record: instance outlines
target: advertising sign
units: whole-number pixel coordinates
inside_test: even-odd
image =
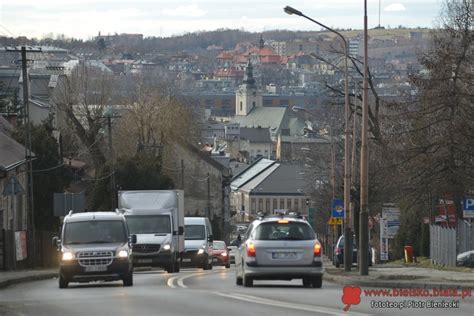
[[[15,233],[15,243],[16,257],[16,261],[20,261],[26,259],[27,257],[27,250],[26,235],[26,231],[18,231],[16,232]]]
[[[382,217],[380,221],[381,234],[381,238],[394,238],[398,232],[400,225],[400,212],[399,208],[391,207],[382,207]]]
[[[456,211],[453,199],[451,194],[446,194],[439,200],[438,207],[438,216],[435,217],[435,222],[440,222],[441,224],[448,225],[452,227],[456,226]]]

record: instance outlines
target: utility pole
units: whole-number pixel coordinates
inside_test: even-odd
[[[211,208],[211,203],[210,186],[210,175],[208,171],[207,176],[207,212],[206,217],[210,218]]]
[[[32,158],[31,154],[32,150],[31,137],[30,114],[29,109],[29,90],[28,86],[29,80],[27,68],[27,59],[26,52],[42,52],[41,48],[36,48],[21,46],[21,48],[6,48],[5,51],[12,52],[21,52],[22,81],[23,95],[23,121],[25,129],[25,155],[27,179],[26,191],[27,195],[27,206],[29,213],[29,227],[30,232],[28,235],[29,243],[28,241],[29,248],[30,264],[34,269],[36,266],[36,256],[35,233],[35,217],[34,208],[33,189]]]
[[[363,92],[362,127],[362,132],[361,139],[362,143],[361,148],[361,161],[360,184],[360,227],[359,231],[360,235],[359,242],[360,266],[360,275],[364,276],[368,275],[368,213],[368,35],[367,0],[364,0],[364,69]]]
[[[113,108],[111,104],[106,109],[103,117],[107,119],[108,137],[108,143],[110,158],[111,166],[110,185],[110,189],[111,209],[114,210],[116,206],[116,194],[115,171],[115,160],[113,148],[112,127],[112,119],[122,117],[119,115],[113,115]],[[109,97],[109,103],[111,103],[111,99]]]
[[[184,192],[184,184],[185,186],[184,177],[184,161],[185,160],[181,159],[181,188]]]

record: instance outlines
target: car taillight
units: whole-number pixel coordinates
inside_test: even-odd
[[[322,251],[322,247],[320,243],[318,241],[314,246],[314,256],[320,256]]]
[[[340,247],[336,248],[336,254],[342,254],[343,250],[343,248],[338,248]]]
[[[254,257],[256,256],[256,252],[255,247],[253,243],[248,243],[247,246],[247,256],[250,257]]]

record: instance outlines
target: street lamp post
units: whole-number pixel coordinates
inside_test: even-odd
[[[345,128],[344,133],[345,137],[344,148],[344,213],[344,267],[345,271],[350,271],[352,264],[352,235],[350,221],[351,223],[350,204],[350,187],[351,181],[350,179],[351,175],[349,156],[349,115],[350,111],[348,87],[348,58],[349,58],[347,41],[343,35],[335,30],[305,15],[301,12],[289,6],[285,6],[284,12],[290,15],[294,14],[305,18],[337,35],[343,42],[345,58],[344,68],[345,82],[344,88],[345,100]]]

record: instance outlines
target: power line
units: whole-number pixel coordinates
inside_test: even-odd
[[[45,169],[33,170],[33,173],[44,172],[51,171],[59,168],[65,165],[64,164],[63,162],[62,164],[60,164],[56,166],[49,168]]]
[[[116,172],[111,172],[111,173],[105,176],[98,178],[81,178],[82,181],[100,181],[108,178],[112,176]]]

